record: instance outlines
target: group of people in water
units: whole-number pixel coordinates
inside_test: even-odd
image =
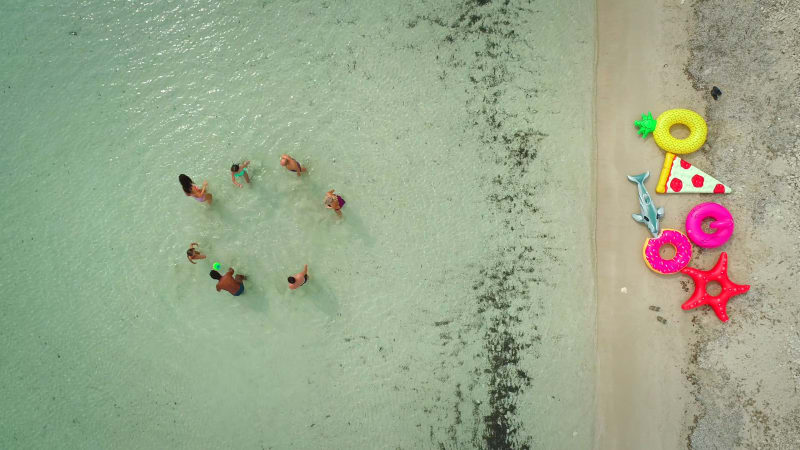
[[[231,266],[225,274],[218,273],[218,263],[214,267],[210,272],[210,278],[217,280],[216,288],[218,292],[224,289],[236,297],[244,292],[244,282],[248,276],[237,274]],[[208,190],[208,182],[204,181],[201,188],[194,184],[190,177],[184,174],[179,174],[179,181],[186,196],[194,198],[197,202],[212,204],[213,196]],[[250,183],[250,178],[247,171],[250,161],[245,161],[231,166],[231,180],[238,188],[244,187],[238,180],[243,179],[245,183]],[[341,210],[346,201],[340,196],[335,194],[335,190],[331,190],[326,193],[324,201],[325,208],[332,209],[339,217],[343,216]],[[281,157],[280,164],[288,170],[296,173],[298,177],[307,171],[297,160],[284,153]],[[301,272],[287,278],[290,289],[296,289],[308,282],[308,265],[306,264]],[[207,256],[200,252],[198,248],[198,243],[192,242],[187,252],[187,258],[192,264],[196,264],[196,260],[206,259]]]

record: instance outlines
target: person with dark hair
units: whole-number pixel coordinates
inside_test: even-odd
[[[218,281],[215,289],[219,292],[223,289],[235,296],[241,295],[244,291],[243,281],[247,279],[247,277],[240,274],[234,276],[234,270],[231,266],[223,276],[215,270],[210,270],[210,277]]]
[[[324,202],[326,208],[333,209],[338,216],[342,216],[341,208],[345,205],[345,200],[341,196],[334,194],[335,190],[331,190],[326,193],[326,196]]]
[[[242,189],[243,185],[237,182],[236,178],[244,177],[245,180],[249,185],[250,181],[249,176],[247,172],[247,168],[250,162],[249,160],[239,164],[233,164],[231,167],[231,175],[233,183]]]
[[[193,260],[201,259],[205,259],[206,255],[203,254],[196,248],[198,244],[196,243],[191,243],[189,249],[186,251],[188,260],[193,264],[197,264]]]
[[[295,159],[288,155],[284,154],[281,157],[280,164],[285,167],[290,171],[296,173],[299,178],[302,172],[306,172],[306,168],[303,168]]]
[[[308,265],[306,264],[303,271],[294,275],[294,276],[288,276],[289,288],[293,290],[298,288],[303,285],[308,281]]]
[[[186,196],[189,196],[200,202],[207,202],[211,206],[213,196],[207,192],[207,181],[203,182],[202,188],[198,188],[188,176],[184,174],[179,174],[179,181]]]

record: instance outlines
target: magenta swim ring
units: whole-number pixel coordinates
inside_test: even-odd
[[[676,273],[687,266],[692,256],[692,246],[687,237],[682,232],[672,229],[664,229],[657,238],[651,238],[647,239],[643,248],[643,257],[648,267],[655,272],[662,274],[671,274]],[[675,255],[672,259],[668,260],[663,259],[660,255],[660,248],[664,245],[672,245],[676,251]]]
[[[688,214],[686,220],[686,228],[688,236],[696,245],[706,248],[712,248],[720,246],[726,243],[732,235],[734,228],[734,222],[731,214],[726,208],[719,204],[712,202],[707,202],[695,206]],[[703,230],[702,223],[707,217],[715,220],[708,225],[715,231],[710,234]]]

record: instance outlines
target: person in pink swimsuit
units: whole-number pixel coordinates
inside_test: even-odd
[[[324,202],[326,208],[333,209],[338,216],[342,216],[341,208],[345,205],[345,200],[340,196],[334,193],[335,190],[331,190],[326,193],[326,196]]]
[[[206,202],[211,206],[213,195],[207,192],[207,181],[203,181],[202,188],[198,188],[188,176],[184,174],[179,174],[179,181],[186,196],[192,197],[199,202]]]

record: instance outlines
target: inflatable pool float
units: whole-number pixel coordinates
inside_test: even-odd
[[[750,285],[739,285],[732,282],[729,278],[727,272],[727,254],[722,252],[714,268],[708,271],[704,271],[689,267],[683,268],[680,272],[694,279],[695,290],[691,297],[682,305],[682,310],[687,310],[695,308],[702,305],[708,305],[712,308],[719,319],[724,322],[729,320],[726,310],[727,303],[733,297],[748,292]],[[707,284],[712,281],[716,281],[721,285],[722,289],[719,295],[715,296],[710,295],[706,289]]]
[[[656,193],[706,193],[723,194],[730,193],[731,189],[703,171],[672,153],[667,153],[665,159],[656,189]]]
[[[637,184],[637,188],[641,214],[632,214],[632,218],[637,222],[644,224],[655,238],[659,236],[659,221],[664,215],[664,207],[656,208],[643,182],[649,177],[649,172],[645,172],[634,176],[628,176],[629,180]]]
[[[696,112],[686,109],[671,109],[661,114],[654,120],[651,113],[643,114],[641,120],[633,122],[639,129],[638,133],[645,139],[647,135],[652,132],[656,144],[666,152],[676,154],[687,154],[697,151],[705,143],[707,135],[707,126],[705,120]],[[675,138],[670,132],[671,127],[678,124],[686,125],[690,132],[689,136],[683,139]]]
[[[651,238],[647,239],[643,247],[643,257],[648,267],[655,272],[661,274],[671,274],[679,272],[687,266],[692,256],[692,247],[686,235],[677,230],[671,229],[664,229],[657,238]],[[672,259],[668,260],[663,259],[660,255],[660,250],[663,245],[672,245],[675,249],[676,253]]]
[[[711,202],[697,204],[688,214],[685,222],[688,237],[692,242],[701,247],[708,248],[712,248],[720,246],[726,243],[731,236],[734,230],[734,222],[731,214],[725,207],[719,204]],[[709,227],[715,231],[709,234],[705,232],[702,226],[703,222],[706,218],[711,218],[715,220],[709,224]]]

